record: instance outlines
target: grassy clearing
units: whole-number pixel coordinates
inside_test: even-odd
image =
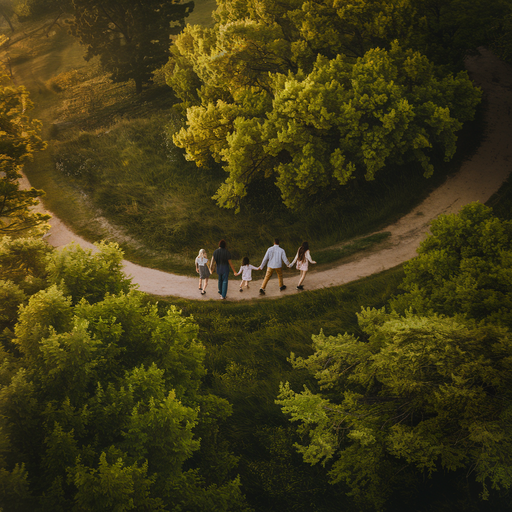
[[[367,250],[384,241],[389,238],[391,232],[381,232],[359,239],[353,241],[345,244],[341,247],[337,248],[331,248],[322,250],[314,255],[318,264],[325,264],[341,260],[359,252]]]
[[[128,258],[141,264],[175,272],[193,274],[193,260],[201,247],[212,253],[220,238],[226,238],[235,260],[247,255],[257,262],[277,235],[285,249],[291,255],[305,238],[310,242],[313,254],[323,265],[347,257],[347,252],[368,250],[380,241],[367,236],[365,244],[346,242],[356,237],[381,229],[410,210],[449,174],[457,170],[461,162],[478,144],[481,126],[478,121],[466,127],[461,137],[462,144],[456,160],[447,165],[437,158],[435,177],[425,181],[418,166],[406,166],[387,170],[371,183],[352,183],[341,193],[329,191],[313,201],[300,213],[289,212],[281,204],[275,185],[261,182],[251,185],[251,198],[244,205],[240,214],[218,208],[211,198],[226,176],[220,168],[200,169],[183,158],[182,152],[172,145],[171,135],[181,122],[172,109],[175,99],[161,72],[155,73],[154,84],[136,96],[133,84],[112,84],[94,61],[87,63],[82,59],[82,49],[66,32],[64,23],[54,27],[48,38],[42,30],[16,46],[20,63],[12,67],[18,82],[26,83],[36,104],[34,117],[44,120],[44,136],[49,140],[48,150],[37,156],[34,162],[25,168],[33,185],[46,191],[45,205],[80,235],[91,240],[108,239],[120,242]],[[195,15],[208,18],[211,1],[197,2]]]
[[[200,169],[184,159],[182,154],[172,143],[170,135],[177,122],[172,113],[155,113],[145,117],[127,117],[116,120],[106,127],[77,131],[73,134],[57,134],[49,151],[52,161],[45,170],[45,176],[52,175],[56,182],[65,181],[83,194],[82,202],[86,201],[113,225],[121,226],[124,233],[130,236],[120,238],[127,253],[134,259],[162,269],[187,273],[193,270],[193,259],[201,246],[211,252],[221,237],[226,239],[236,260],[246,255],[255,261],[260,260],[274,236],[279,236],[287,252],[292,254],[304,239],[309,240],[314,253],[321,251],[320,263],[329,263],[379,242],[379,237],[366,238],[365,244],[353,242],[349,249],[320,250],[383,227],[408,211],[451,171],[457,167],[439,164],[439,173],[431,180],[424,180],[420,168],[408,167],[391,170],[374,182],[364,184],[354,183],[341,195],[331,194],[310,204],[305,212],[293,213],[281,206],[273,185],[258,184],[253,187],[251,199],[238,215],[217,207],[211,198],[224,177],[220,169]],[[96,237],[106,236],[100,230]]]
[[[182,154],[172,143],[170,134],[177,122],[171,113],[156,113],[146,117],[120,119],[105,127],[78,131],[72,136],[62,136],[53,141],[50,151],[53,162],[48,172],[58,181],[65,180],[83,193],[86,200],[112,224],[118,226],[140,245],[125,243],[124,248],[133,259],[167,270],[185,272],[194,270],[192,262],[200,247],[205,248],[211,253],[220,238],[226,238],[235,260],[247,255],[255,261],[259,260],[274,237],[278,236],[287,252],[292,254],[305,238],[310,242],[314,254],[320,251],[320,263],[330,263],[357,251],[365,250],[380,241],[379,237],[367,238],[364,244],[354,242],[349,248],[322,250],[350,239],[383,227],[406,213],[449,173],[457,169],[456,164],[448,165],[439,163],[437,176],[425,181],[419,168],[407,167],[392,170],[370,183],[352,183],[343,195],[327,194],[309,205],[306,211],[298,213],[288,211],[280,205],[278,195],[273,186],[261,183],[254,185],[251,199],[238,215],[228,210],[218,208],[211,198],[225,176],[219,168],[201,169],[184,159]],[[152,248],[151,253],[139,246]]]
[[[213,26],[214,22],[211,13],[217,8],[216,0],[194,0],[195,7],[193,11],[186,20],[187,23],[191,25],[202,25],[208,27]]]

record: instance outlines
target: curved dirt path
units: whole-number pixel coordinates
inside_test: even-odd
[[[463,164],[459,172],[449,179],[416,208],[397,222],[383,230],[392,233],[385,247],[361,258],[324,271],[310,271],[304,284],[308,290],[344,284],[396,266],[416,256],[416,250],[427,234],[429,223],[440,214],[455,213],[465,204],[475,201],[486,202],[507,178],[512,168],[512,68],[500,61],[488,50],[482,49],[480,55],[467,59],[467,68],[476,84],[482,88],[487,96],[488,108],[485,117],[486,125],[484,139],[474,156]],[[200,296],[197,288],[198,278],[174,275],[157,270],[143,267],[124,260],[125,271],[141,291],[160,296],[178,296],[183,298],[205,300],[218,298],[215,274],[210,281],[206,295]],[[59,219],[53,217],[50,222],[52,227],[46,238],[51,245],[59,247],[74,241],[85,247],[96,249],[93,245],[72,233]],[[244,300],[257,298],[263,272],[255,272],[252,287],[242,293],[238,292],[239,278],[231,278],[228,298],[232,300]],[[266,289],[266,297],[276,297],[298,292],[295,288],[299,273],[294,270],[285,272],[285,283],[289,287],[283,292],[279,292],[276,279],[272,279]]]

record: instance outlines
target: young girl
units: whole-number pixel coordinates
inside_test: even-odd
[[[295,257],[289,267],[293,266],[295,262],[297,262],[296,269],[300,270],[301,274],[299,282],[297,286],[297,290],[303,290],[303,286],[302,284],[306,276],[308,269],[309,263],[316,264],[316,262],[311,259],[308,242],[305,240],[299,248]]]
[[[199,274],[199,290],[202,294],[206,294],[206,288],[208,284],[208,279],[210,275],[210,270],[208,266],[208,260],[206,251],[202,248],[195,260],[196,270]]]
[[[252,279],[252,270],[258,270],[258,267],[249,264],[249,257],[244,257],[239,271],[234,275],[237,276],[242,272],[242,279],[239,291],[242,292],[245,285],[249,289],[249,283]]]

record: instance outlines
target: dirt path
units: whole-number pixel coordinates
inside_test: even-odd
[[[395,224],[386,228],[391,234],[385,248],[356,260],[325,271],[309,271],[304,287],[310,290],[344,284],[396,266],[416,256],[416,250],[428,231],[428,224],[440,214],[457,213],[464,204],[475,201],[486,202],[507,178],[512,168],[512,69],[501,62],[488,51],[483,49],[480,55],[467,60],[467,67],[474,81],[484,90],[488,100],[488,109],[486,113],[486,130],[482,144],[472,159],[464,163],[459,172],[432,193],[425,201]],[[205,296],[199,295],[196,278],[175,275],[143,267],[124,260],[125,271],[138,286],[141,291],[160,296],[176,296],[201,300],[218,299],[216,279],[211,279]],[[52,226],[46,239],[52,246],[59,247],[75,241],[84,247],[95,248],[92,244],[75,235],[58,219],[54,217],[50,222]],[[228,300],[256,299],[264,272],[255,272],[253,285],[242,293],[238,293],[239,277],[230,280]],[[298,271],[286,271],[285,282],[289,287],[283,292],[279,292],[277,282],[273,278],[267,287],[266,297],[276,297],[298,292],[295,288],[298,277]]]

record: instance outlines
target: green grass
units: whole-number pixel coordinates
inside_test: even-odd
[[[344,193],[322,198],[310,204],[306,212],[294,213],[283,208],[273,184],[259,184],[253,187],[251,199],[237,216],[233,211],[218,208],[211,198],[225,176],[221,169],[200,169],[184,159],[182,153],[173,146],[169,133],[176,121],[172,114],[148,113],[145,117],[127,116],[104,126],[88,118],[91,129],[73,130],[65,134],[57,134],[44,158],[26,170],[36,186],[48,190],[48,183],[66,184],[78,201],[77,205],[71,205],[62,197],[48,193],[48,203],[52,211],[70,222],[77,232],[89,238],[104,238],[106,233],[90,220],[83,222],[68,218],[70,206],[74,217],[83,210],[78,204],[88,204],[124,233],[119,239],[130,258],[148,265],[176,272],[187,273],[193,271],[193,259],[200,248],[205,248],[211,253],[221,237],[226,239],[235,259],[248,255],[254,261],[259,260],[274,237],[278,236],[287,252],[292,254],[304,239],[310,242],[313,255],[322,254],[320,263],[329,263],[346,256],[348,249],[328,248],[355,237],[384,227],[407,212],[451,171],[457,168],[439,165],[439,173],[430,180],[424,180],[420,168],[406,167],[391,170],[372,183],[353,183]],[[365,244],[353,243],[350,252],[365,250]]]
[[[197,24],[202,25],[208,27],[213,26],[214,21],[211,15],[212,11],[216,9],[216,0],[194,0],[195,7],[193,11],[186,20],[187,23],[192,25]]]
[[[338,248],[334,248],[324,249],[315,254],[315,258],[318,264],[325,264],[333,262],[338,262],[343,259],[374,247],[389,238],[391,232],[381,232],[349,242]]]

